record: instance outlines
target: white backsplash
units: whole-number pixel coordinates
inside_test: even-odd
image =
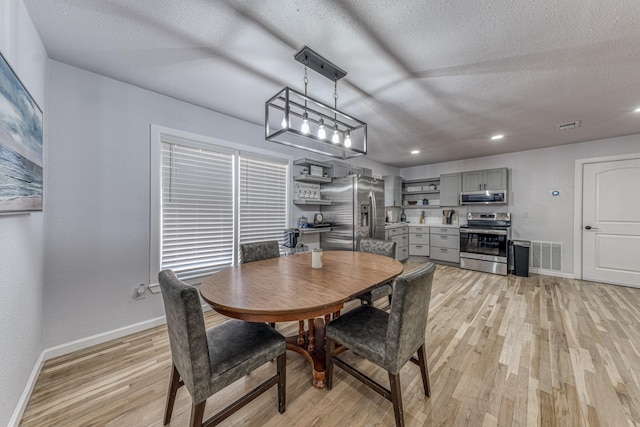
[[[419,224],[421,214],[424,210],[425,216],[425,225],[431,225],[435,226],[443,224],[442,215],[442,211],[445,209],[439,209],[431,207],[423,209],[413,208],[404,209],[407,221],[411,224]],[[453,207],[454,212],[451,225],[459,225],[466,224],[466,217],[467,209],[466,205],[461,207]],[[401,211],[403,208],[396,208]]]

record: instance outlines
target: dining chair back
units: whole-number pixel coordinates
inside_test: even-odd
[[[396,241],[391,241],[381,240],[368,238],[360,239],[359,246],[359,251],[381,255],[391,258],[395,258],[396,246]],[[391,303],[393,288],[393,281],[384,283],[365,293],[358,296],[362,304],[366,303],[370,305],[375,301],[386,296],[389,296],[389,302]]]
[[[177,391],[184,384],[192,398],[191,427],[201,427],[207,398],[266,363],[277,358],[277,372],[257,387],[206,421],[206,425],[216,425],[272,386],[278,384],[278,400],[279,412],[283,413],[286,408],[286,339],[267,324],[247,322],[232,319],[208,330],[205,328],[204,317],[198,291],[193,287],[180,281],[172,270],[165,270],[159,273],[159,279],[165,310],[173,366],[165,410],[164,425],[170,422]]]
[[[396,242],[391,240],[382,240],[369,238],[365,238],[360,240],[359,247],[359,252],[364,252],[376,254],[386,256],[390,258],[395,258]]]
[[[425,263],[414,270],[404,273],[396,279],[389,313],[371,305],[361,305],[332,321],[326,327],[327,344],[326,349],[326,386],[329,391],[333,384],[333,365],[335,364],[393,403],[396,426],[404,426],[404,420],[399,372],[404,365],[410,360],[420,367],[424,392],[427,397],[431,394],[425,350],[425,336],[435,264]],[[389,390],[334,354],[337,342],[389,372],[390,389]],[[417,353],[417,358],[412,356]]]
[[[268,241],[240,244],[241,259],[241,263],[245,263],[280,257],[279,244],[276,240]]]
[[[386,355],[385,368],[393,373],[397,373],[419,348],[425,344],[425,334],[430,304],[433,276],[436,266],[432,263],[426,263],[421,267],[400,276],[396,282],[393,298],[389,312],[389,319],[386,340]]]

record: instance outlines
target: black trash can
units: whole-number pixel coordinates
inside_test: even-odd
[[[518,240],[514,240],[509,243],[512,245],[513,267],[513,274],[517,276],[528,277],[529,273],[530,241]]]

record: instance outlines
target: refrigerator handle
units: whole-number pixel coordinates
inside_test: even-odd
[[[377,217],[376,202],[375,195],[373,191],[369,191],[369,199],[371,212],[372,214],[370,219],[369,236],[371,238],[375,238],[376,234],[377,236],[376,229],[376,221]]]

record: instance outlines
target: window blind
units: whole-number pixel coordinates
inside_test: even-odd
[[[231,153],[194,147],[173,143],[163,142],[161,148],[162,178],[162,220],[161,269],[171,269],[183,280],[203,277],[233,263],[234,239],[233,195],[234,183],[234,157]]]
[[[252,155],[245,153],[241,153],[239,163],[239,244],[270,240],[277,240],[281,245],[284,241],[283,232],[287,227],[287,202],[288,164],[283,162]]]

